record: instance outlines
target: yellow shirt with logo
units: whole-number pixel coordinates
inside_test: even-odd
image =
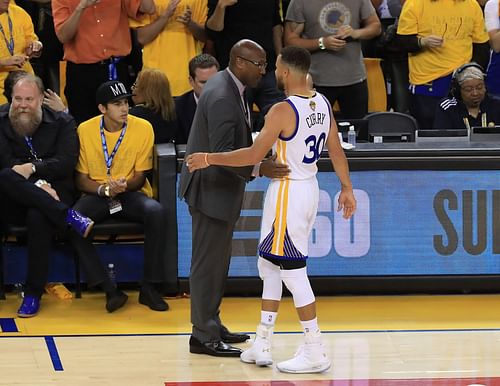
[[[207,17],[208,9],[206,0],[181,0],[163,30],[150,42],[143,46],[143,66],[146,68],[157,68],[163,71],[167,76],[170,82],[171,90],[173,96],[179,96],[190,90],[188,64],[191,59],[202,52],[202,43],[196,40],[186,26],[175,19],[184,13],[187,7],[191,7],[191,19],[198,24],[204,26]],[[156,8],[156,13],[153,15],[146,15],[139,21],[129,19],[129,23],[132,28],[137,28],[145,26],[152,23],[164,12],[170,1],[171,0],[155,0]]]
[[[152,169],[153,163],[154,132],[150,123],[144,119],[129,115],[126,132],[113,160],[110,173],[113,180],[123,177],[128,179],[132,177],[135,171],[147,171]],[[80,173],[88,175],[93,180],[101,184],[107,183],[108,179],[101,138],[100,129],[101,115],[79,124],[78,133],[80,144],[80,150],[78,163],[75,169]],[[122,131],[112,132],[104,131],[109,155],[111,155]],[[152,188],[147,178],[145,184],[140,190],[148,196],[152,198]]]
[[[409,76],[411,84],[421,85],[451,73],[461,65],[470,61],[472,57],[472,43],[483,43],[488,41],[488,35],[486,31],[482,12],[477,0],[407,0],[404,4],[399,21],[397,33],[401,35],[411,35],[415,34],[419,37],[425,37],[431,35],[435,35],[443,38],[443,45],[436,48],[424,48],[417,52],[409,54]]]
[[[0,21],[4,34],[0,34],[0,58],[5,59],[12,56],[7,45],[11,37],[8,19],[10,17],[12,24],[12,35],[14,46],[14,55],[25,55],[25,50],[30,42],[38,40],[38,38],[34,32],[33,24],[29,14],[20,7],[14,4],[10,4],[7,12],[0,14]],[[8,102],[3,94],[4,90],[4,81],[10,71],[23,70],[33,74],[33,68],[27,60],[22,67],[12,66],[0,66],[0,104]]]

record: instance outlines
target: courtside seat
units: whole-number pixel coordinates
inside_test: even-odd
[[[164,290],[169,293],[176,293],[178,289],[178,282],[177,273],[178,269],[177,252],[176,185],[176,159],[175,146],[169,143],[156,145],[154,155],[154,171],[152,177],[153,192],[155,197],[164,207],[167,213],[168,223],[165,232],[168,247],[165,258],[167,268],[165,273],[167,280],[164,284]],[[134,241],[143,240],[144,228],[142,223],[114,218],[95,224],[89,236],[105,243],[114,243],[120,236],[134,236]],[[26,237],[27,228],[23,226],[8,225],[4,235],[10,239],[21,239]],[[79,257],[73,252],[75,263],[75,294],[76,298],[81,298],[81,285]],[[0,247],[0,299],[5,299],[4,287],[3,256],[3,248]]]

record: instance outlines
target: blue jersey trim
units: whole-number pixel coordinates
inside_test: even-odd
[[[296,122],[295,129],[291,136],[287,137],[282,136],[280,133],[279,137],[280,139],[284,141],[289,141],[293,139],[296,135],[298,131],[299,119],[299,115],[297,110],[294,104],[288,99],[284,100],[291,106],[295,113],[296,118]]]

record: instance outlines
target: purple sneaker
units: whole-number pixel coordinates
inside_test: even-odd
[[[93,227],[94,223],[89,217],[84,216],[76,210],[72,209],[68,209],[66,219],[67,224],[71,226],[75,231],[83,237],[87,237]]]
[[[24,298],[22,303],[17,312],[17,315],[22,318],[27,318],[31,317],[36,316],[39,310],[40,306],[40,298],[34,296],[28,295],[27,294]]]

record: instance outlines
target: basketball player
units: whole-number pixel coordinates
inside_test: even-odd
[[[306,77],[310,63],[310,55],[307,50],[291,46],[283,49],[276,62],[276,76],[278,86],[283,89],[288,97],[285,101],[274,105],[267,114],[264,127],[251,147],[223,153],[194,153],[187,157],[187,166],[191,172],[212,165],[239,166],[255,164],[262,160],[270,148],[281,163],[288,164],[291,170],[288,178],[271,180],[267,191],[264,206],[259,249],[258,270],[263,283],[261,322],[257,328],[256,337],[251,348],[243,352],[240,357],[243,362],[264,366],[272,364],[271,347],[271,338],[282,293],[282,281],[292,294],[304,332],[305,343],[293,358],[277,364],[279,371],[291,373],[314,373],[326,371],[331,366],[322,340],[316,316],[315,298],[306,271],[306,260],[308,256],[308,239],[316,217],[319,195],[316,163],[326,143],[333,166],[341,183],[341,191],[338,203],[338,211],[343,210],[343,216],[346,220],[354,214],[356,204],[349,175],[348,164],[340,144],[336,125],[330,105],[324,96],[314,91],[308,86]]]

